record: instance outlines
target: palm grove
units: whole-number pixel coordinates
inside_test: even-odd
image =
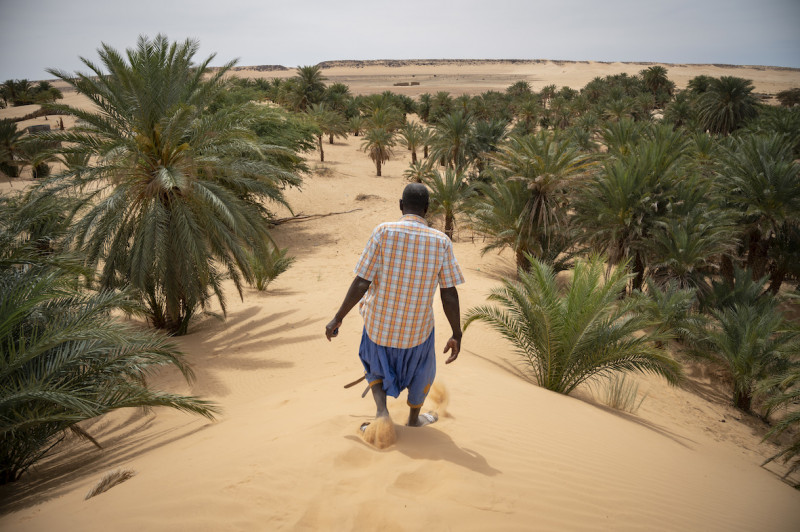
[[[352,135],[361,137],[361,148],[372,161],[377,175],[402,146],[412,155],[405,177],[427,184],[432,194],[431,218],[452,238],[459,227],[485,235],[485,252],[508,248],[516,259],[520,275],[492,291],[487,305],[468,310],[466,322],[485,321],[511,342],[538,385],[566,394],[582,384],[633,370],[657,373],[676,385],[683,378],[678,357],[701,357],[726,370],[735,406],[767,417],[797,399],[800,372],[797,365],[798,329],[782,314],[800,278],[800,242],[800,112],[788,92],[780,95],[783,107],[761,105],[747,79],[699,76],[678,92],[662,66],[593,80],[580,90],[547,86],[537,93],[525,82],[472,97],[439,92],[414,99],[399,94],[353,95],[343,83],[327,84],[320,66],[299,67],[296,77],[270,80],[222,79],[226,70],[193,64],[197,43],[170,43],[161,36],[142,40],[125,55],[103,46],[100,66],[84,60],[92,75],[51,72],[97,104],[93,112],[54,106],[51,110],[76,115],[79,127],[47,138],[61,145],[41,157],[58,158],[67,169],[18,198],[4,198],[3,365],[3,440],[23,450],[3,455],[4,482],[14,480],[67,430],[81,431],[75,423],[121,406],[165,404],[212,416],[214,405],[147,389],[141,356],[157,364],[178,364],[190,378],[189,368],[170,344],[139,345],[164,339],[127,330],[106,347],[96,347],[79,317],[96,298],[109,298],[97,311],[105,317],[113,309],[137,314],[172,334],[185,334],[193,316],[214,301],[226,309],[222,282],[230,279],[238,292],[287,266],[287,256],[270,241],[270,204],[285,203],[282,192],[308,171],[298,153],[315,149],[324,164],[324,144]],[[70,385],[87,358],[103,365],[120,364],[110,380],[92,382],[92,398],[83,398]],[[82,301],[68,311],[84,329],[42,320],[57,305]],[[778,418],[769,435],[795,430],[800,417],[793,411]],[[18,136],[4,142],[3,164],[16,165],[15,151],[26,140]],[[793,437],[780,456],[797,468],[800,439]],[[557,273],[571,269],[571,281],[565,288],[555,281]],[[123,382],[140,394],[118,399]],[[266,99],[278,105],[263,106],[251,102]]]

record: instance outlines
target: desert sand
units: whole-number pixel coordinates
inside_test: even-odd
[[[777,447],[761,441],[765,426],[728,405],[725,387],[699,366],[690,369],[686,386],[674,389],[657,377],[634,375],[647,396],[636,415],[602,406],[597,389],[585,388],[568,397],[545,391],[526,380],[511,347],[481,323],[467,329],[460,358],[448,366],[440,356],[437,378],[446,388],[449,403],[437,423],[420,429],[403,427],[407,411],[404,394],[388,403],[397,431],[397,443],[379,452],[358,437],[358,425],[374,416],[374,402],[360,396],[364,386],[342,387],[364,373],[356,356],[363,322],[354,308],[336,339],[326,342],[323,328],[337,309],[353,276],[352,270],[374,225],[400,217],[397,201],[405,183],[402,174],[410,160],[408,152],[398,148],[379,179],[357,136],[324,145],[326,162],[319,166],[317,152],[306,154],[316,172],[287,194],[295,213],[329,215],[282,224],[274,230],[275,240],[298,260],[263,293],[248,288],[241,302],[230,285],[227,320],[205,317],[193,322],[189,335],[175,340],[193,365],[197,380],[187,386],[176,372],[158,375],[153,384],[164,389],[201,395],[220,404],[224,412],[216,422],[168,410],[119,412],[83,425],[105,448],[71,440],[17,483],[0,489],[0,528],[5,531],[79,530],[83,531],[354,530],[502,530],[795,531],[800,529],[800,494],[780,479],[781,465],[759,466]],[[593,77],[617,72],[620,65],[552,64],[516,77],[511,64],[484,89],[474,80],[463,86],[456,66],[446,66],[435,77],[443,84],[393,88],[391,76],[420,76],[419,70],[381,67],[324,71],[331,82],[347,78],[354,93],[410,90],[464,92],[501,89],[519,79],[533,81],[534,90],[551,83],[580,87]],[[467,282],[459,287],[462,310],[484,303],[489,290],[515,271],[511,254],[481,255],[482,240],[461,223],[453,244]],[[800,84],[798,71],[753,70],[757,92],[769,93]],[[87,501],[83,497],[107,472],[119,468],[135,470],[134,477]],[[450,331],[437,299],[437,349],[441,351]],[[470,67],[475,75],[494,76],[493,66]],[[699,73],[722,74],[699,67],[681,73],[687,80]],[[670,79],[682,82],[670,65]]]

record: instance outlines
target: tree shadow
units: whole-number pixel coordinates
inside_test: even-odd
[[[313,219],[305,221],[300,221],[279,225],[271,230],[271,235],[279,248],[289,248],[289,254],[304,260],[318,254],[324,247],[336,245],[337,241],[334,234],[308,226],[321,219]],[[357,215],[358,212],[336,215],[337,217]],[[315,214],[326,214],[324,213],[311,213]]]
[[[297,344],[317,339],[319,335],[301,334],[297,332],[323,319],[304,318],[295,320],[283,321],[298,310],[293,309],[264,314],[261,305],[246,308],[234,313],[229,314],[227,320],[221,325],[199,327],[192,340],[202,346],[202,350],[196,350],[190,355],[196,378],[192,391],[196,394],[222,397],[231,393],[225,379],[216,378],[219,371],[235,370],[244,371],[252,371],[272,369],[286,369],[294,366],[294,361],[269,357],[270,350],[277,347]]]
[[[671,440],[688,449],[695,449],[688,443],[697,444],[697,441],[691,439],[669,430],[657,424],[624,411],[618,410],[590,399],[586,398],[570,396],[576,399],[580,400],[597,408],[625,420],[639,425]]]
[[[81,424],[104,447],[100,449],[90,443],[73,436],[68,438],[52,456],[34,465],[19,482],[0,487],[0,515],[16,512],[61,496],[74,487],[74,482],[96,476],[123,465],[143,454],[190,436],[211,426],[211,422],[193,420],[178,426],[171,426],[155,432],[148,431],[157,416],[137,408],[128,417],[112,422],[104,416]]]
[[[526,374],[518,367],[505,359],[499,361],[470,350],[464,350],[464,352],[490,363],[508,373],[536,385],[535,381],[530,376]],[[523,366],[524,364],[518,364]]]

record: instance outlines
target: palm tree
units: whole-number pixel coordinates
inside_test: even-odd
[[[428,123],[437,123],[442,118],[454,112],[454,103],[450,94],[445,91],[439,91],[430,99],[430,108],[428,116]]]
[[[626,154],[613,157],[607,160],[602,171],[593,176],[586,186],[580,189],[574,205],[576,222],[584,229],[584,240],[599,252],[608,254],[611,266],[631,259],[635,275],[632,290],[641,289],[647,267],[644,249],[645,243],[650,240],[656,221],[663,218],[672,209],[671,198],[677,184],[686,177],[685,166],[687,159],[685,153],[689,143],[680,130],[676,132],[668,125],[653,126],[645,137]]]
[[[764,405],[768,411],[780,408],[786,408],[786,413],[775,424],[766,435],[765,438],[779,437],[788,430],[800,426],[800,410],[792,406],[800,403],[800,367],[796,366],[786,373],[767,380],[758,386],[762,395],[768,395]],[[800,456],[800,432],[795,430],[788,444],[780,451],[768,459],[763,465],[779,458],[784,464],[795,459],[783,476],[784,479],[800,468],[800,460],[796,457]],[[794,488],[800,488],[800,484],[795,484]]]
[[[458,172],[450,168],[446,168],[444,176],[438,170],[434,170],[428,177],[423,178],[423,182],[430,190],[430,216],[436,216],[441,213],[444,217],[444,232],[452,241],[456,214],[463,208],[473,193],[473,189],[468,183],[463,172]]]
[[[264,145],[248,127],[255,118],[242,107],[225,107],[213,113],[206,111],[223,87],[223,79],[233,62],[212,73],[207,68],[214,55],[197,65],[192,62],[200,44],[192,40],[172,44],[161,34],[152,40],[141,36],[136,47],[123,56],[105,44],[99,51],[102,67],[83,59],[94,75],[49,70],[96,104],[96,109],[86,110],[64,106],[55,107],[78,117],[82,127],[53,137],[68,142],[71,150],[96,157],[96,164],[80,174],[63,178],[85,191],[85,206],[74,228],[74,241],[89,267],[101,266],[100,283],[105,289],[130,284],[146,303],[152,324],[176,334],[185,334],[192,315],[215,296],[224,312],[223,276],[228,276],[242,295],[242,282],[253,279],[246,252],[263,249],[270,242],[268,213],[262,202],[266,200],[284,204],[283,191],[287,185],[299,185],[300,178],[269,163],[263,153],[281,148]]]
[[[388,161],[393,154],[392,148],[395,146],[395,138],[392,132],[382,128],[373,128],[366,132],[361,147],[369,156],[376,166],[376,176],[381,177],[381,165]]]
[[[354,136],[359,136],[365,125],[365,121],[363,117],[359,114],[354,116],[349,119],[348,124],[350,130]]]
[[[732,212],[707,199],[713,196],[711,180],[690,176],[674,188],[668,203],[669,213],[655,220],[650,238],[643,243],[650,276],[659,284],[674,283],[682,289],[689,288],[696,290],[702,297],[711,289],[707,279],[717,275],[722,258],[731,255],[736,251],[738,243]]]
[[[188,381],[193,374],[180,354],[164,335],[125,324],[115,317],[116,312],[139,313],[143,310],[128,294],[110,291],[86,292],[79,288],[78,275],[89,275],[76,259],[64,255],[42,254],[38,244],[42,236],[59,238],[62,230],[50,223],[65,211],[65,202],[60,198],[44,193],[32,205],[7,198],[0,200],[0,359],[0,476],[0,484],[13,482],[60,443],[67,430],[101,445],[76,423],[120,408],[165,406],[213,418],[217,407],[198,398],[162,392],[151,388],[145,378],[162,366],[177,367]]]
[[[732,401],[735,406],[747,412],[751,410],[753,398],[758,382],[785,372],[788,368],[791,357],[796,355],[800,349],[800,332],[787,325],[773,298],[768,304],[752,305],[735,305],[720,309],[712,309],[711,314],[714,319],[710,325],[693,333],[693,354],[719,362],[727,369],[732,381]]]
[[[637,312],[633,301],[618,301],[620,290],[626,285],[629,276],[624,266],[613,270],[604,283],[604,263],[599,257],[577,263],[569,285],[562,294],[554,271],[547,265],[533,258],[531,272],[519,271],[519,281],[504,280],[502,287],[492,290],[488,300],[498,304],[472,308],[466,313],[465,330],[475,321],[484,321],[511,343],[515,351],[530,368],[531,377],[538,385],[555,392],[568,394],[581,384],[596,378],[609,377],[618,372],[637,371],[654,373],[664,377],[672,384],[678,383],[682,375],[680,365],[652,344],[661,337],[651,332],[641,332],[650,324],[644,315]]]
[[[662,66],[656,65],[643,70],[640,73],[645,86],[655,99],[656,106],[662,108],[667,101],[672,97],[676,85],[667,78],[667,69]]]
[[[728,135],[737,129],[743,126],[745,122],[757,116],[757,100],[752,94],[753,88],[752,81],[741,78],[729,76],[724,76],[720,78],[712,78],[706,90],[698,98],[698,117],[702,128],[714,134]]]
[[[432,157],[440,163],[456,170],[463,171],[468,164],[467,155],[467,147],[472,138],[473,130],[472,123],[468,116],[460,111],[455,111],[440,118],[434,125],[432,143]]]
[[[399,131],[400,142],[407,147],[411,154],[411,164],[417,163],[417,149],[420,148],[425,137],[424,128],[418,124],[410,122],[407,122]]]
[[[325,83],[326,79],[322,74],[321,68],[318,64],[313,66],[301,66],[297,68],[297,73],[294,79],[295,81],[294,90],[296,94],[294,100],[297,111],[304,111],[312,105],[322,102],[326,91]]]
[[[332,84],[325,89],[323,100],[329,107],[344,116],[346,116],[348,105],[352,98],[349,87],[342,83],[336,83]]]
[[[747,266],[752,269],[755,277],[759,278],[769,271],[773,280],[772,290],[776,294],[787,271],[779,267],[783,261],[779,259],[777,264],[769,260],[773,245],[788,237],[800,220],[800,165],[794,159],[790,140],[779,134],[765,135],[746,135],[741,138],[732,140],[730,145],[724,150],[723,162],[718,174],[719,192],[739,215],[739,225],[746,232],[743,236],[747,246]]]
[[[473,139],[468,145],[469,152],[468,156],[475,164],[476,169],[479,175],[483,172],[488,157],[498,151],[507,134],[508,122],[501,119],[493,119],[489,120],[478,120],[475,124]]]
[[[659,286],[651,279],[647,279],[646,285],[647,289],[646,293],[637,292],[632,295],[636,300],[637,310],[645,314],[654,324],[655,330],[666,337],[675,338],[682,342],[693,330],[705,323],[703,315],[693,312],[698,303],[695,289],[681,288],[677,282],[669,281]],[[661,347],[664,343],[659,341],[656,346]]]
[[[9,177],[18,177],[20,171],[17,163],[19,160],[23,133],[17,130],[16,123],[8,119],[2,119],[0,122],[0,171]]]
[[[434,174],[434,171],[431,166],[430,161],[423,162],[417,161],[409,164],[409,166],[404,172],[404,176],[408,181],[422,183],[426,179]]]
[[[530,266],[529,256],[541,256],[541,245],[536,239],[537,233],[530,231],[525,214],[527,203],[527,187],[523,181],[513,181],[494,176],[491,183],[477,183],[477,193],[469,210],[472,227],[478,232],[490,237],[482,252],[484,254],[490,251],[508,248],[514,252],[517,269],[528,270]]]
[[[324,135],[329,135],[330,144],[333,144],[333,137],[337,136],[346,138],[349,125],[339,113],[327,107],[325,103],[321,103],[311,105],[306,112],[308,116],[316,127],[317,147],[320,153],[320,161],[324,163],[323,139]]]
[[[523,182],[527,190],[525,211],[523,215],[529,231],[541,234],[546,240],[549,235],[563,230],[566,224],[568,196],[594,164],[591,156],[582,152],[578,147],[567,140],[560,139],[553,133],[543,131],[537,134],[511,138],[491,159],[493,168],[508,179]]]

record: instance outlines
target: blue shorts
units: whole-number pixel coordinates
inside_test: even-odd
[[[408,405],[413,408],[421,407],[433,383],[436,372],[436,362],[434,348],[434,334],[433,330],[425,342],[412,348],[396,348],[381,346],[372,341],[364,329],[359,350],[359,355],[365,370],[367,380],[371,386],[381,382],[386,394],[396,398],[402,390],[408,389]]]

